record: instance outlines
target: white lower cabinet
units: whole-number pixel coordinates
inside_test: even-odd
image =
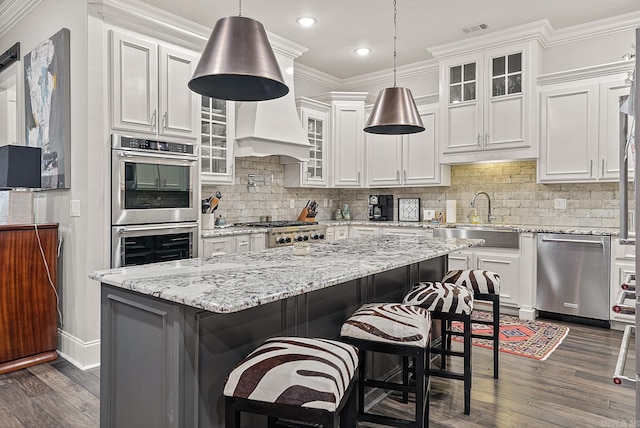
[[[512,250],[495,248],[497,249],[489,249],[465,250],[452,253],[449,256],[449,270],[462,269],[479,269],[486,270],[498,273],[501,279],[500,298],[501,305],[519,307],[519,279],[520,257],[519,250],[516,249]]]
[[[349,226],[349,238],[353,238],[365,236],[369,236],[376,235],[380,234],[380,227],[376,226]]]
[[[265,249],[265,234],[243,234],[245,235],[225,236],[202,238],[202,244],[203,252],[202,257],[209,257],[222,254],[227,254],[240,253]]]
[[[397,235],[414,236],[433,237],[433,230],[429,229],[400,227],[395,227],[393,228],[382,228],[381,234],[386,235]]]
[[[612,328],[616,328],[616,323],[623,325],[631,323],[635,323],[635,315],[621,314],[615,312],[611,309],[615,302],[621,289],[620,285],[624,282],[627,275],[635,273],[635,246],[624,246],[619,244],[619,239],[611,239],[611,268],[610,291],[610,299],[609,303],[610,311],[610,317],[612,324]],[[636,299],[628,299],[623,303],[634,305]]]

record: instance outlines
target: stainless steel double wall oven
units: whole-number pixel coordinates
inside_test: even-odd
[[[112,267],[117,267],[188,258],[197,256],[198,210],[198,176],[197,157],[195,144],[137,138],[112,134],[111,177]]]

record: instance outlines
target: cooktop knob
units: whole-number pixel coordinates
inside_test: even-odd
[[[303,241],[303,236],[301,235],[299,235],[295,237],[295,241],[299,242]]]
[[[319,239],[325,239],[325,235],[324,234],[320,234],[319,237]]]
[[[286,243],[286,239],[284,237],[280,237],[276,239],[276,243],[278,244],[282,244]]]
[[[286,243],[291,243],[292,241],[290,237],[286,237],[285,240]]]
[[[309,236],[305,235],[303,238],[304,241],[308,241],[309,240]]]

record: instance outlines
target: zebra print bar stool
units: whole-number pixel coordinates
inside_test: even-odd
[[[356,427],[355,387],[356,379],[355,373],[358,365],[358,350],[351,345],[333,340],[295,337],[275,337],[267,340],[243,360],[230,373],[224,386],[225,406],[225,428],[239,428],[241,411],[268,416],[269,427],[275,427],[278,420],[283,419],[303,423],[320,424],[324,427]]]
[[[464,414],[470,414],[471,381],[471,314],[473,307],[473,294],[467,288],[453,284],[436,282],[422,282],[415,285],[404,298],[403,304],[416,305],[426,309],[430,312],[432,318],[441,320],[441,327],[443,332],[447,329],[447,325],[454,321],[461,321],[463,325],[463,352],[454,351],[447,347],[442,337],[440,347],[431,346],[430,353],[441,355],[441,366],[439,370],[431,368],[428,375],[432,376],[463,380],[464,384]],[[446,371],[446,356],[463,357],[463,373]]]
[[[482,320],[474,319],[473,323],[485,325],[491,325],[493,328],[493,335],[481,334],[472,334],[472,338],[493,339],[493,345],[494,363],[493,372],[494,378],[498,380],[498,366],[500,327],[500,278],[498,274],[494,272],[482,270],[450,270],[441,281],[444,283],[451,283],[465,287],[473,292],[474,301],[485,301],[492,302],[492,320]]]
[[[411,427],[420,428],[428,426],[429,380],[428,373],[430,357],[429,351],[431,323],[428,311],[418,307],[396,303],[375,303],[363,305],[342,325],[340,336],[345,342],[353,344],[359,349],[360,363],[358,385],[358,420],[397,427]],[[405,401],[409,394],[415,394],[415,415],[413,421],[365,412],[365,390],[369,387],[402,392]],[[379,380],[367,377],[367,352],[373,352],[397,355],[402,357],[403,365],[402,383]],[[414,361],[415,383],[410,385],[407,368],[410,357]]]

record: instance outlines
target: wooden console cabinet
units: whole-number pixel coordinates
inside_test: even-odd
[[[51,285],[41,253],[34,225],[0,225],[0,374],[57,359],[57,322],[56,297]],[[42,224],[37,226],[38,233],[54,287],[57,287],[57,270],[58,224]]]

